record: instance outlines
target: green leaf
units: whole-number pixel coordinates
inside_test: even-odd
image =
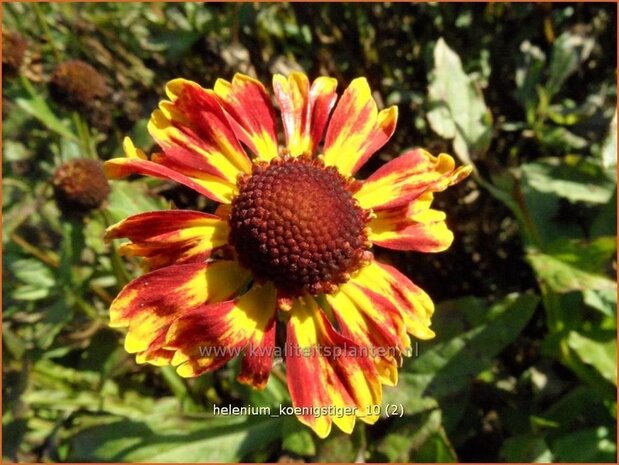
[[[83,430],[70,439],[70,451],[66,461],[77,462],[107,461],[120,462],[237,462],[249,453],[266,446],[281,434],[281,420],[269,417],[248,417],[242,416],[193,418],[177,416],[160,416],[154,415],[141,421],[123,420],[96,426]]]
[[[599,311],[605,315],[616,319],[617,313],[617,293],[613,290],[607,290],[597,291],[588,289],[583,292],[584,302],[586,305]]]
[[[548,151],[549,149],[558,154],[586,148],[589,144],[588,140],[579,136],[578,136],[564,127],[556,127],[544,126],[536,133],[544,147],[545,146]]]
[[[167,209],[166,202],[161,198],[153,195],[148,192],[147,188],[143,182],[111,181],[111,192],[108,198],[108,204],[106,209],[114,223],[122,220],[131,215],[148,211]]]
[[[456,456],[444,433],[441,423],[441,409],[433,409],[416,415],[397,418],[387,430],[385,437],[377,444],[377,451],[387,457],[389,462],[410,462],[412,457],[415,461],[426,462],[441,462],[456,461]]]
[[[575,352],[582,362],[595,368],[600,375],[617,386],[617,344],[615,331],[600,331],[584,333],[580,333],[575,331],[570,331],[567,340],[569,348]]]
[[[22,82],[28,94],[15,99],[15,103],[24,111],[39,121],[50,130],[68,139],[77,140],[75,135],[64,122],[57,117],[47,104],[45,98],[37,92],[27,79],[23,78]]]
[[[603,168],[608,168],[613,167],[617,165],[617,111],[616,109],[613,118],[610,124],[608,135],[604,141],[602,145],[601,156]]]
[[[617,235],[617,190],[615,189],[612,196],[606,205],[597,210],[597,215],[592,221],[590,233],[592,237],[607,235]]]
[[[562,437],[554,442],[551,446],[557,462],[579,462],[584,463],[599,462],[616,463],[616,455],[617,449],[615,439],[615,434],[605,427],[582,429]]]
[[[43,263],[35,259],[21,259],[11,263],[9,267],[11,271],[19,281],[28,284],[42,288],[51,288],[55,286],[55,280],[54,275],[51,269]]]
[[[329,436],[318,443],[318,454],[314,460],[318,463],[351,463],[355,461],[357,453],[356,453],[351,436],[345,434],[334,428]]]
[[[483,96],[473,80],[464,72],[460,58],[455,52],[448,47],[441,37],[437,42],[434,51],[434,69],[430,79],[429,92],[429,99],[430,109],[428,113],[428,119],[431,127],[438,134],[447,139],[453,139],[454,150],[463,163],[471,163],[472,156],[484,155],[490,145],[492,116],[484,101]]]
[[[559,240],[550,246],[548,253],[543,253],[534,248],[529,248],[526,255],[527,261],[531,264],[539,279],[551,289],[559,293],[565,293],[573,291],[584,291],[588,290],[611,291],[616,289],[616,282],[605,275],[606,266],[616,251],[616,238],[603,236],[592,241]]]
[[[50,347],[56,336],[73,317],[73,310],[70,304],[63,300],[59,300],[50,305],[46,306],[42,309],[43,313],[43,319],[35,324],[35,331],[37,342],[37,346],[46,349]]]
[[[2,152],[2,162],[11,162],[22,161],[27,160],[33,156],[33,152],[26,147],[23,143],[8,139],[3,141]]]
[[[552,53],[552,57],[549,68],[549,77],[546,83],[546,90],[549,96],[549,101],[558,92],[567,78],[580,68],[581,64],[588,58],[596,42],[591,38],[580,35],[570,32],[565,32],[559,36],[553,45]]]
[[[283,435],[282,448],[289,452],[303,456],[312,456],[316,454],[316,448],[312,434],[308,428],[298,421],[297,417],[285,417],[283,423]]]
[[[520,462],[549,463],[553,461],[553,456],[545,440],[532,434],[524,434],[511,437],[504,442],[500,452],[502,459],[506,462]]]
[[[542,50],[528,41],[524,41],[520,46],[520,50],[523,54],[522,65],[516,69],[515,79],[516,85],[515,98],[521,102],[527,111],[527,113],[535,114],[530,110],[534,110],[537,105],[538,96],[537,89],[541,82],[546,63],[546,57]]]
[[[581,384],[571,390],[552,405],[542,414],[544,419],[550,422],[554,422],[560,425],[558,435],[551,431],[548,437],[557,437],[570,432],[583,424],[583,421],[589,424],[595,424],[614,423],[615,419],[612,415],[616,415],[616,408],[610,410],[594,387],[588,386]]]
[[[493,358],[516,339],[529,320],[539,300],[537,296],[526,294],[508,296],[485,312],[485,320],[466,332],[460,332],[447,339],[441,339],[443,327],[452,324],[452,319],[463,316],[471,305],[470,299],[458,301],[448,310],[444,307],[439,308],[435,320],[435,329],[438,336],[436,343],[428,348],[420,346],[419,357],[410,359],[402,373],[397,387],[393,388],[386,387],[384,391],[384,403],[397,403],[403,406],[406,415],[437,404],[435,400],[461,393],[474,377],[492,365]]]
[[[18,457],[18,453],[26,435],[28,431],[28,421],[24,418],[19,418],[9,421],[4,416],[3,419],[2,432],[3,436],[2,443],[3,447],[2,454],[2,458],[8,462],[15,462],[19,461]]]
[[[442,430],[433,434],[425,441],[414,455],[415,461],[421,463],[454,463],[458,462],[458,458],[454,449],[447,438],[446,433]]]
[[[574,156],[570,156],[563,159],[551,158],[539,160],[535,162],[521,165],[522,183],[539,192],[550,193],[574,202],[607,203],[615,190],[616,182],[608,178],[605,171],[597,161]]]

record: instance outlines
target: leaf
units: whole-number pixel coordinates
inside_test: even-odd
[[[2,162],[11,162],[22,161],[27,160],[33,156],[33,152],[20,142],[8,139],[3,141],[2,152]]]
[[[377,451],[385,455],[389,462],[400,462],[405,463],[410,461],[411,456],[414,456],[416,451],[432,436],[441,430],[441,413],[440,409],[434,409],[412,416],[408,416],[401,418],[397,418],[392,425],[388,428],[384,437],[377,445]]]
[[[477,374],[490,367],[495,356],[516,339],[531,317],[538,302],[538,297],[530,294],[508,296],[485,312],[486,319],[473,328],[444,340],[438,339],[436,343],[429,348],[421,347],[419,357],[410,359],[401,375],[398,387],[384,389],[384,403],[393,403],[402,404],[405,414],[410,414],[432,406],[439,399],[461,393]],[[465,309],[470,306],[470,300],[457,301],[450,311],[439,309],[435,323],[435,329],[439,337],[443,334],[441,326],[448,324],[454,317],[454,312],[464,313]],[[464,305],[458,306],[459,301]]]
[[[185,31],[177,29],[172,30],[164,30],[151,37],[149,46],[150,46],[158,50],[166,50],[166,58],[171,62],[183,59],[189,50],[202,36],[198,31]]]
[[[592,241],[584,241],[566,240],[556,241],[551,247],[548,253],[543,253],[534,248],[528,248],[526,256],[527,260],[531,265],[542,282],[555,292],[562,293],[591,290],[607,291],[616,289],[615,281],[604,275],[606,264],[616,251],[616,238],[603,236]]]
[[[584,301],[586,305],[599,311],[605,315],[616,319],[617,315],[617,293],[613,290],[607,290],[597,291],[588,289],[583,292]]]
[[[604,400],[599,394],[594,387],[588,386],[582,384],[577,386],[564,395],[544,412],[542,418],[550,422],[558,423],[560,426],[558,433],[564,434],[572,431],[581,424],[582,426],[583,419],[590,424],[602,424],[606,422],[615,422],[616,408],[605,404]],[[552,431],[549,436],[556,436]]]
[[[45,349],[49,348],[53,342],[56,336],[73,317],[73,310],[70,304],[62,299],[42,308],[43,316],[42,320],[34,325],[37,343],[38,347]]]
[[[614,434],[610,432],[608,428],[602,426],[595,428],[590,428],[582,429],[562,437],[550,445],[555,455],[556,462],[579,462],[584,463],[599,462],[616,463],[616,455],[617,449]]]
[[[289,452],[303,456],[312,456],[316,454],[316,448],[312,434],[308,428],[302,424],[294,417],[285,417],[283,425],[283,435],[282,448]]]
[[[10,415],[6,415],[3,419],[2,432],[3,437],[2,440],[2,458],[7,461],[14,462],[19,461],[18,454],[20,447],[24,440],[24,436],[28,433],[28,420],[24,418],[19,418],[9,421],[5,418]]]
[[[313,460],[318,463],[353,463],[356,459],[356,453],[351,436],[345,434],[334,428],[329,436],[318,443],[318,454]]]
[[[543,126],[538,132],[537,134],[545,148],[558,154],[586,148],[589,144],[588,140],[579,136],[578,136],[564,127],[557,127]]]
[[[446,433],[442,430],[431,435],[421,446],[415,455],[415,461],[421,463],[454,463],[458,462],[458,458],[454,449],[447,438]]]
[[[50,294],[50,288],[43,288],[33,285],[25,284],[27,285],[21,285],[15,288],[10,296],[16,300],[27,301],[32,301],[41,300],[47,298]]]
[[[491,138],[491,124],[492,116],[484,101],[482,93],[471,79],[464,71],[459,56],[447,46],[441,37],[437,42],[434,51],[434,69],[430,80],[429,91],[429,99],[430,109],[428,113],[428,119],[431,127],[438,134],[447,139],[453,139],[455,151],[463,163],[471,163],[472,156],[484,154],[489,147]]]
[[[238,462],[247,454],[263,447],[279,437],[281,429],[281,419],[266,417],[249,417],[243,416],[191,418],[179,416],[163,416],[153,415],[141,421],[124,419],[82,430],[70,439],[70,451],[66,461],[77,462],[109,461],[116,462]]]
[[[613,118],[610,124],[608,135],[604,141],[602,145],[601,154],[602,164],[604,168],[608,168],[613,167],[617,165],[617,111],[616,109]]]
[[[567,340],[568,345],[578,356],[582,362],[595,368],[600,375],[617,386],[617,344],[615,331],[600,331],[585,333],[570,331]]]
[[[504,442],[500,452],[502,459],[506,462],[518,462],[549,463],[553,461],[553,455],[544,439],[531,434],[524,434],[511,437]]]
[[[28,94],[15,99],[15,103],[24,111],[41,122],[46,127],[50,130],[68,139],[77,141],[77,138],[64,122],[57,117],[47,104],[45,98],[37,92],[27,79],[22,80]]]
[[[108,204],[106,208],[114,223],[122,220],[131,215],[147,211],[161,210],[167,208],[165,201],[161,198],[153,195],[149,193],[146,186],[141,182],[114,181],[110,183],[111,187],[111,192],[108,198]]]
[[[612,196],[616,186],[615,181],[609,179],[600,164],[589,159],[572,156],[562,159],[552,158],[542,159],[535,162],[521,165],[522,179],[523,184],[539,192],[550,193],[574,202],[607,203]]]
[[[549,77],[546,83],[546,90],[549,96],[549,101],[558,92],[567,78],[580,68],[581,64],[588,58],[596,42],[591,38],[569,32],[565,32],[559,36],[553,45],[552,53],[552,57],[549,68]]]
[[[17,279],[24,283],[43,288],[50,288],[54,287],[55,283],[54,275],[51,269],[43,263],[35,259],[19,259],[10,264],[10,269]]]
[[[543,71],[545,70],[546,58],[542,50],[527,40],[520,45],[520,50],[522,53],[522,65],[516,69],[515,77],[516,87],[515,96],[518,101],[520,101],[527,111],[527,116],[534,114],[534,110],[537,105],[538,96],[537,89],[541,82],[543,77]]]
[[[617,235],[617,191],[616,188],[607,204],[597,210],[597,215],[593,220],[591,226],[590,233],[592,237],[607,235]]]

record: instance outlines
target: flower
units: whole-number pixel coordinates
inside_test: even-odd
[[[393,249],[435,252],[448,248],[454,237],[445,224],[445,213],[430,208],[434,194],[461,180],[471,172],[469,167],[456,168],[452,158],[444,153],[436,157],[421,149],[411,149],[388,163],[362,182],[352,178],[362,165],[389,140],[396,126],[397,107],[378,110],[365,78],[354,79],[337,102],[336,79],[319,77],[311,83],[304,74],[296,72],[289,76],[275,75],[272,84],[283,122],[285,143],[279,148],[274,107],[264,85],[249,76],[236,74],[231,82],[219,79],[212,90],[183,79],[172,80],[166,87],[167,97],[152,114],[147,128],[161,150],[149,158],[127,138],[124,144],[126,157],[109,160],[104,168],[111,179],[138,173],[178,182],[221,204],[214,213],[173,210],[137,214],[108,228],[107,238],[129,238],[120,248],[123,254],[142,257],[150,272],[129,283],[113,302],[110,312],[112,327],[129,327],[124,347],[141,363],[176,366],[180,376],[191,377],[218,368],[236,356],[242,357],[238,380],[260,389],[266,385],[277,349],[276,330],[285,330],[285,356],[287,383],[299,419],[322,437],[327,437],[333,423],[349,434],[357,418],[372,425],[379,417],[374,406],[381,403],[382,385],[396,385],[398,364],[410,347],[410,335],[423,340],[434,336],[429,323],[435,306],[428,295],[393,267],[373,259],[372,244]]]

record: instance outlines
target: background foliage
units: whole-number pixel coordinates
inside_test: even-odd
[[[139,4],[10,4],[4,4],[3,30],[21,33],[27,44],[24,63],[17,74],[3,78],[3,459],[23,461],[424,461],[616,461],[616,11],[614,4]],[[151,144],[144,126],[168,79],[183,76],[211,87],[217,77],[230,78],[236,70],[252,74],[269,83],[272,72],[286,73],[293,69],[334,76],[343,88],[354,76],[367,75],[380,105],[399,104],[400,116],[395,138],[364,168],[363,176],[412,145],[453,153],[477,168],[470,180],[437,197],[457,238],[449,251],[433,256],[377,250],[378,258],[396,264],[439,302],[434,323],[437,339],[418,344],[418,356],[405,361],[397,388],[386,388],[385,402],[404,406],[402,418],[383,418],[373,427],[359,425],[350,437],[335,432],[322,442],[294,418],[212,417],[213,404],[279,405],[290,402],[279,365],[265,392],[254,392],[234,382],[235,366],[192,380],[179,379],[172,369],[137,365],[122,347],[123,334],[107,327],[107,309],[113,296],[139,269],[136,262],[119,259],[112,245],[101,242],[104,227],[130,214],[171,205],[209,209],[208,201],[181,187],[147,179],[113,182],[107,205],[83,219],[62,218],[51,194],[50,177],[60,164],[77,157],[106,159],[120,154],[120,139],[128,133],[146,150]],[[97,117],[67,108],[51,98],[48,83],[57,64],[75,58],[90,62],[105,78],[112,92]]]

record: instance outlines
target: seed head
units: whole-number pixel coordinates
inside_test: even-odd
[[[23,37],[19,33],[10,31],[2,31],[2,71],[4,76],[12,76],[17,75],[23,62],[25,53],[27,48],[27,43]]]
[[[99,160],[85,159],[75,159],[60,166],[54,174],[53,181],[55,199],[60,210],[67,216],[80,216],[99,207],[107,198],[110,192],[110,187],[102,168],[102,164]]]
[[[54,98],[71,109],[78,110],[92,110],[98,108],[102,100],[110,95],[110,90],[105,81],[105,78],[94,68],[87,63],[79,60],[70,60],[60,64],[54,72],[50,85],[50,89]]]

